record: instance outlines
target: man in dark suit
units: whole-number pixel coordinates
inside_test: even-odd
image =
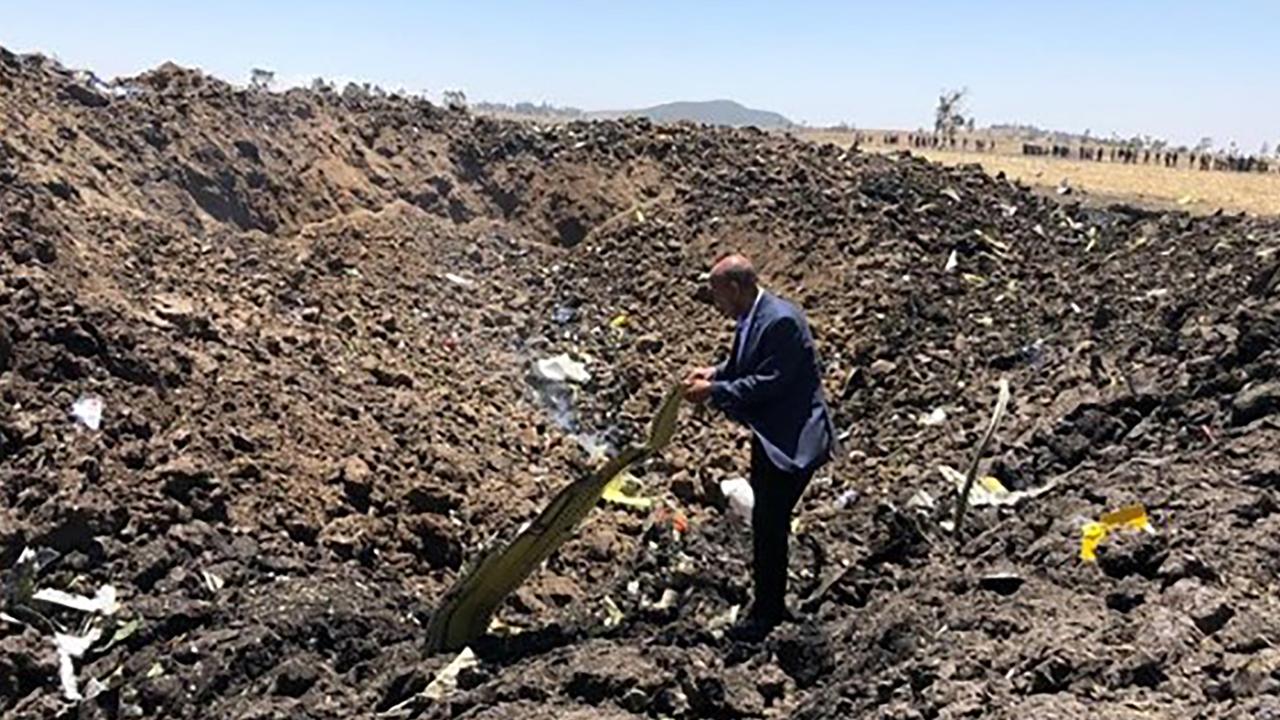
[[[693,370],[683,382],[686,400],[709,403],[752,430],[750,483],[755,497],[752,513],[754,605],[745,622],[734,628],[733,635],[742,639],[761,639],[784,619],[790,515],[815,471],[831,457],[835,434],[823,394],[815,344],[802,310],[758,287],[755,269],[747,258],[734,254],[715,263],[709,281],[714,306],[723,314],[738,321],[730,356],[721,365]]]

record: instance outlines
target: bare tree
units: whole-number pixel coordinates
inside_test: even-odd
[[[250,85],[254,90],[265,91],[269,90],[275,79],[275,73],[269,70],[258,68],[251,69]]]
[[[1195,147],[1195,152],[1199,154],[1206,152],[1212,148],[1214,144],[1214,139],[1208,136],[1203,136]]]
[[[467,99],[465,93],[461,90],[447,90],[442,93],[442,100],[444,104],[448,109],[458,111],[465,111],[467,108]]]
[[[935,118],[934,133],[954,140],[957,129],[966,125],[966,119],[963,114],[963,101],[968,92],[967,88],[963,89],[944,91],[939,97],[935,112]]]
[[[1270,154],[1270,147],[1268,143],[1264,141],[1258,153],[1259,157],[1265,157]]]

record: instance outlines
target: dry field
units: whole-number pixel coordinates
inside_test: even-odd
[[[1001,153],[983,153],[930,149],[910,149],[914,153],[947,165],[976,163],[992,174],[1002,172],[1037,188],[1054,191],[1064,179],[1083,200],[1106,203],[1122,201],[1165,209],[1181,209],[1203,214],[1217,212],[1245,212],[1258,215],[1280,215],[1280,173],[1204,172],[1153,165],[1127,165],[1105,162],[1097,163],[1047,157],[1033,157],[1014,154],[1021,145],[1021,140],[1003,139]],[[815,131],[803,135],[815,141],[849,145],[853,137],[849,132]],[[888,146],[864,142],[863,149],[876,152],[893,152],[905,149],[903,145]],[[864,131],[878,137],[882,131]],[[900,133],[905,143],[906,131]]]

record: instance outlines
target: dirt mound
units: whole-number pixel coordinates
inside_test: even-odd
[[[766,134],[627,121],[540,127],[474,118],[409,99],[360,92],[250,92],[172,65],[107,88],[38,57],[0,53],[0,568],[11,568],[27,545],[57,551],[41,585],[85,592],[112,582],[138,631],[83,658],[78,675],[102,691],[75,709],[60,699],[53,645],[38,628],[0,624],[0,712],[13,717],[333,717],[885,717],[1252,717],[1276,709],[1276,494],[1280,486],[1280,226],[1271,221],[1062,206],[975,168],[942,168],[907,155],[867,156]],[[474,648],[479,658],[444,701],[413,700],[451,658],[422,656],[421,635],[434,601],[490,539],[532,517],[549,495],[591,466],[587,448],[638,437],[677,371],[724,350],[730,331],[705,302],[700,274],[714,256],[733,247],[758,257],[768,286],[804,305],[817,335],[845,451],[803,499],[792,584],[810,612],[757,647],[730,643],[717,630],[748,597],[747,539],[724,513],[717,482],[745,471],[746,437],[726,424],[687,413],[674,447],[647,465],[644,482],[662,506],[654,514],[603,506],[499,613],[504,628]],[[1013,489],[1053,487],[1016,507],[975,509],[958,545],[911,498],[923,489],[944,509],[952,498],[937,465],[963,466],[1004,376],[1015,395],[985,470]],[[1135,501],[1147,506],[1156,532],[1108,537],[1094,565],[1077,559],[1082,523]],[[556,409],[528,381],[534,361],[564,351],[586,359],[591,378]],[[102,425],[93,431],[69,412],[82,397],[102,400]]]

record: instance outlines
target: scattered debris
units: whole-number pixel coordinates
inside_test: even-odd
[[[206,570],[201,570],[201,577],[206,588],[211,594],[216,594],[224,587],[225,581],[219,576]]]
[[[980,577],[978,583],[980,588],[1005,596],[1013,595],[1024,584],[1025,580],[1019,574],[1007,573],[992,573]]]
[[[907,507],[926,512],[930,512],[936,508],[936,502],[932,495],[921,488],[915,492],[907,502]],[[961,482],[963,482],[963,475],[960,475]]]
[[[666,610],[676,606],[679,599],[679,593],[675,590],[671,588],[665,588],[658,601],[647,606],[651,610]]]
[[[838,509],[843,510],[847,509],[856,503],[859,497],[859,492],[855,489],[848,489],[841,494],[835,501],[834,506]]]
[[[918,421],[921,426],[930,427],[941,425],[946,422],[948,416],[945,410],[939,407],[932,410],[929,414],[921,416]]]
[[[33,621],[43,630],[53,633],[52,641],[58,658],[59,676],[64,698],[75,703],[85,698],[79,690],[74,663],[103,637],[104,629],[110,621],[102,621],[98,618],[110,618],[120,610],[116,588],[110,584],[101,585],[92,598],[52,588],[38,588],[36,575],[49,560],[42,560],[43,553],[28,548],[23,549],[11,574],[11,586],[5,588],[4,605],[6,612],[0,614],[0,619],[13,624],[23,624],[26,619]],[[89,617],[77,625],[81,628],[79,633],[68,632],[54,615],[45,615],[31,606],[34,602],[83,613]],[[136,625],[124,637],[137,630]]]
[[[1033,499],[1056,488],[1058,482],[1052,481],[1034,489],[1018,491],[1010,491],[994,476],[987,475],[977,478],[969,493],[969,505],[974,507],[989,506],[1014,506],[1026,500]],[[966,476],[950,466],[940,465],[937,469],[942,476],[956,487],[957,492],[963,492],[966,481]]]
[[[541,379],[548,382],[572,382],[578,384],[584,384],[590,381],[591,377],[584,364],[574,360],[567,353],[536,361],[535,370]]]
[[[1098,521],[1085,523],[1082,528],[1080,559],[1085,562],[1093,562],[1097,560],[1096,549],[1112,531],[1129,530],[1154,533],[1145,509],[1142,505],[1131,505],[1102,515]]]
[[[104,408],[104,402],[98,397],[87,396],[76,400],[71,409],[71,414],[83,425],[89,429],[95,431],[100,429]]]
[[[51,588],[42,589],[36,592],[31,596],[32,600],[43,602],[87,613],[95,613],[107,616],[115,614],[121,607],[116,599],[117,592],[114,586],[108,584],[101,587],[93,598],[78,595]]]
[[[465,277],[452,273],[445,273],[444,278],[448,281],[456,285],[466,288],[471,288],[477,285],[475,281]]]
[[[605,486],[601,496],[603,500],[614,504],[641,509],[650,509],[653,505],[653,499],[638,496],[641,486],[638,479],[628,471],[622,471]]]
[[[462,650],[450,663],[443,668],[423,691],[422,696],[430,700],[439,701],[456,691],[458,675],[464,670],[475,666],[478,661],[472,649],[468,647]]]
[[[721,492],[728,502],[731,516],[741,521],[749,523],[751,519],[754,503],[754,494],[750,484],[746,478],[737,477],[721,481],[720,486]]]
[[[79,690],[75,669],[74,660],[78,659],[84,655],[88,650],[101,636],[102,632],[101,628],[93,627],[83,635],[72,635],[61,633],[55,633],[54,641],[59,663],[59,677],[63,691],[64,698],[70,701],[77,702],[84,699]]]
[[[606,613],[606,617],[603,624],[605,628],[612,628],[621,624],[625,617],[624,614],[617,605],[612,596],[606,595],[603,601]]]
[[[965,477],[965,481],[957,498],[953,532],[958,535],[962,529],[964,516],[969,504],[969,496],[978,472],[978,467],[982,457],[986,451],[1004,413],[1010,399],[1010,391],[1007,379],[1001,378],[999,382],[998,397],[993,413],[987,428],[980,440],[972,458],[969,469]]]
[[[679,385],[670,389],[651,424],[647,444],[627,447],[593,474],[572,483],[555,496],[539,515],[508,544],[495,546],[449,589],[433,614],[427,629],[427,647],[431,652],[464,648],[483,634],[499,604],[568,538],[577,524],[598,501],[604,488],[611,480],[634,464],[659,452],[667,446],[674,435],[682,396]]]
[[[552,315],[552,320],[558,325],[566,325],[574,321],[577,317],[577,311],[574,307],[562,305],[555,308]]]

